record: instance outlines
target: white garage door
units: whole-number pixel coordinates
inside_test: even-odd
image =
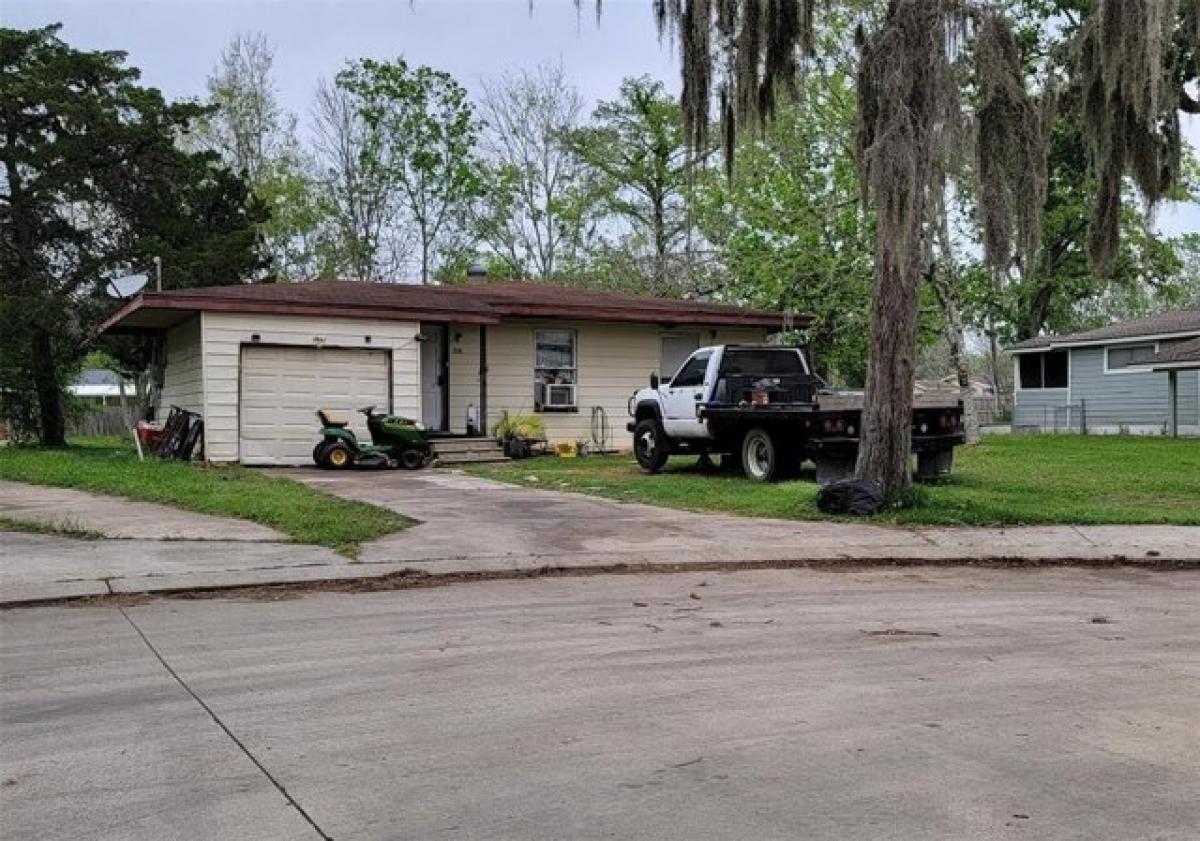
[[[319,426],[315,414],[317,408],[329,408],[349,419],[352,428],[361,440],[369,441],[364,416],[355,411],[371,404],[386,412],[389,407],[389,356],[385,350],[244,345],[241,354],[239,429],[240,461],[252,465],[309,464],[313,447],[317,444]]]

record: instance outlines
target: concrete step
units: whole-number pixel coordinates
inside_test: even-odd
[[[495,449],[490,452],[461,452],[438,455],[436,464],[442,466],[451,466],[461,464],[494,463],[506,462],[511,460],[501,450]]]
[[[435,451],[441,454],[476,452],[494,452],[502,449],[495,439],[487,438],[447,438],[443,439],[433,439],[431,443]]]

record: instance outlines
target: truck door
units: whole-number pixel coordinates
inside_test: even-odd
[[[665,397],[663,405],[665,430],[669,436],[687,439],[707,437],[707,429],[704,423],[697,418],[697,409],[704,398],[709,362],[713,355],[711,350],[701,350],[693,354],[664,389]]]

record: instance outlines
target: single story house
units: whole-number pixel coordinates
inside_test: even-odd
[[[355,409],[368,405],[417,419],[437,433],[486,435],[502,410],[541,415],[551,442],[590,440],[601,409],[610,430],[608,445],[623,447],[628,397],[656,371],[671,373],[698,345],[759,342],[785,326],[782,314],[694,301],[662,299],[544,284],[508,282],[439,286],[331,281],[241,285],[145,293],[124,305],[103,326],[107,331],[163,334],[166,360],[161,402],[199,412],[205,421],[204,453],[210,461],[266,465],[308,464],[317,434],[314,410],[326,406],[348,416],[358,434],[366,436],[365,423]],[[801,328],[808,321],[797,316],[792,323]]]
[[[1062,336],[1041,336],[1009,347],[1014,359],[1014,393],[1013,429],[1069,430],[1093,433],[1200,434],[1200,373],[1184,361],[1172,368],[1155,366],[1182,346],[1200,338],[1200,308],[1168,312]]]
[[[98,368],[83,369],[72,384],[67,387],[67,392],[92,404],[102,406],[121,403],[122,398],[133,398],[136,393],[135,384],[111,370]]]

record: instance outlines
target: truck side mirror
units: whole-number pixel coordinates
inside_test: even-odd
[[[650,381],[650,388],[656,390],[659,388],[660,382],[657,372],[655,372],[650,374],[649,383]]]

